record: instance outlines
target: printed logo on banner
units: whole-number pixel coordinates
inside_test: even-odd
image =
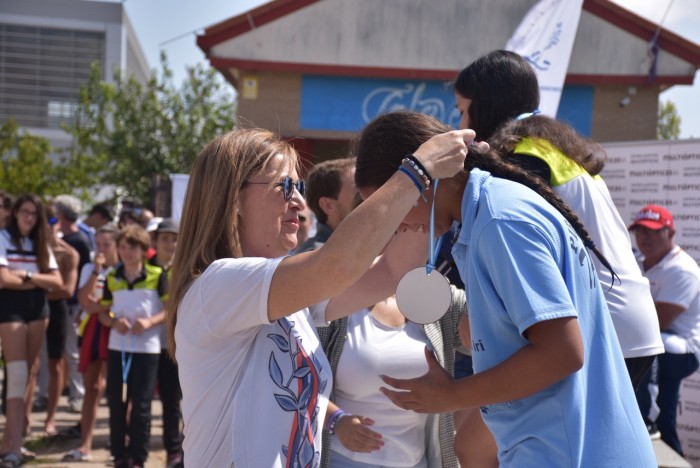
[[[636,164],[649,163],[653,163],[655,164],[659,162],[660,155],[657,153],[641,153],[637,154],[630,154],[630,160]]]
[[[684,177],[696,177],[700,176],[700,167],[685,167],[683,173]]]
[[[659,177],[657,176],[670,177],[678,174],[678,172],[671,169],[650,169],[646,170],[629,170],[629,177]]]
[[[635,183],[631,184],[630,189],[631,193],[657,193],[659,190],[658,184],[653,182],[645,182],[643,183]]]
[[[612,193],[625,192],[627,189],[627,187],[623,185],[617,185],[607,184],[608,190],[612,195]]]
[[[667,191],[695,191],[700,190],[700,184],[678,183],[680,184],[665,184],[662,186],[662,190]]]
[[[700,161],[700,152],[698,153],[692,153],[670,154],[664,154],[662,159],[665,161]]]
[[[629,203],[631,207],[638,207],[637,210],[647,205],[652,204],[663,206],[667,208],[670,208],[676,205],[678,205],[678,201],[673,199],[649,198],[642,199],[630,199]],[[634,219],[636,213],[631,213],[629,219]]]
[[[607,181],[614,179],[627,179],[627,174],[626,169],[609,169],[609,167],[606,163],[605,171],[603,177]]]
[[[700,228],[692,227],[686,227],[688,228],[683,228],[679,230],[680,234],[685,238],[691,239],[695,239],[700,238]],[[697,240],[692,241],[697,243]]]

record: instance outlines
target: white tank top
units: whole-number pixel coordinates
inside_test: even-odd
[[[425,452],[425,429],[428,416],[400,409],[379,391],[379,386],[387,386],[379,378],[380,374],[400,378],[411,378],[425,374],[427,370],[424,349],[428,340],[422,326],[410,322],[399,327],[390,327],[377,321],[369,310],[365,309],[349,316],[347,330],[347,338],[336,369],[335,380],[336,404],[346,412],[371,418],[376,422],[370,429],[381,434],[385,444],[381,449],[372,453],[361,453],[349,451],[334,436],[331,449],[346,457],[362,463],[399,467],[415,466],[422,458]]]

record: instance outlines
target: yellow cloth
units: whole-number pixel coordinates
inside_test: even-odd
[[[515,147],[514,154],[523,154],[536,157],[542,160],[549,166],[551,174],[550,179],[550,185],[553,187],[560,186],[587,172],[583,167],[573,160],[568,157],[548,141],[540,138],[534,138],[526,137]],[[598,178],[598,175],[593,178]]]

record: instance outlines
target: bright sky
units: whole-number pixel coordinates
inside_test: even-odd
[[[177,81],[185,77],[185,67],[199,62],[207,63],[204,55],[196,45],[194,32],[263,4],[265,0],[124,0],[125,7],[151,67],[156,67],[159,63],[159,51],[164,48]],[[624,7],[656,23],[660,22],[670,4],[670,9],[664,23],[664,27],[700,45],[700,0],[612,0]],[[700,72],[697,72],[694,86],[675,86],[661,94],[661,100],[672,100],[676,105],[682,120],[681,138],[700,138]]]

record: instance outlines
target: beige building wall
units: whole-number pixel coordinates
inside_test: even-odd
[[[304,138],[329,140],[334,141],[338,140],[345,141],[350,139],[354,136],[354,132],[347,132],[320,130],[300,130],[299,125],[301,90],[301,74],[257,72],[241,74],[238,85],[238,112],[239,124],[246,127],[255,126],[268,129],[284,137],[294,136]]]
[[[604,85],[595,87],[591,128],[591,138],[596,141],[603,142],[643,140],[655,140],[656,136],[659,90],[658,86],[642,87],[636,87],[631,95],[629,86],[611,85]],[[629,96],[629,104],[621,107],[620,102],[625,96]]]

